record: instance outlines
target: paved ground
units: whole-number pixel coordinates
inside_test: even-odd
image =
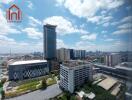
[[[5,99],[8,100],[49,100],[47,99],[52,98],[60,94],[61,93],[63,92],[59,89],[59,88],[58,84],[55,84],[53,85],[46,88],[48,89],[44,90],[39,90],[26,94],[25,94],[21,96],[16,97],[9,99]]]

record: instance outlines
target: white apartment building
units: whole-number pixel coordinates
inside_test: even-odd
[[[61,48],[57,50],[57,59],[60,61],[65,61],[70,60],[70,50],[65,48]]]
[[[121,63],[121,55],[120,55],[116,53],[111,53],[113,54],[107,55],[105,57],[105,64],[108,66],[114,66],[120,63]]]
[[[72,61],[74,60],[70,61],[68,61],[63,63],[60,68],[60,87],[64,89],[65,90],[69,91],[69,92],[73,93],[76,87],[81,85],[85,82],[88,81],[92,81],[93,77],[93,70],[92,65],[93,64],[89,63],[83,61],[77,60]]]
[[[77,59],[82,59],[86,57],[86,51],[84,50],[74,50],[74,57]]]

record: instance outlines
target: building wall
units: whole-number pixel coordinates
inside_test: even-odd
[[[57,59],[60,61],[65,61],[70,60],[70,50],[69,49],[61,48],[57,50]]]
[[[61,65],[60,70],[60,87],[61,87],[70,92],[73,93],[76,87],[81,85],[87,81],[89,80],[90,82],[93,78],[93,74],[92,65],[86,64],[87,65],[76,66],[78,67],[71,68]]]
[[[49,59],[55,59],[56,57],[56,33],[55,28],[56,30],[56,26],[48,25],[44,25],[44,37],[43,35],[44,39],[44,58],[48,60]]]
[[[32,64],[18,65],[9,65],[9,80],[20,80],[32,78],[41,76],[49,73],[49,68],[47,64],[47,61],[46,63],[42,63]]]
[[[74,53],[75,59],[84,59],[86,56],[86,51],[84,50],[74,50]]]
[[[121,63],[121,56],[118,54],[109,54],[111,55],[106,55],[105,58],[105,64],[108,66],[114,66],[120,63]]]

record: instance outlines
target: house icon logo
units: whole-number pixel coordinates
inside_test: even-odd
[[[19,7],[14,4],[8,9],[7,8],[6,15],[7,22],[21,22],[22,17],[22,13]]]

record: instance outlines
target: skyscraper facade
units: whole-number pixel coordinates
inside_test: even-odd
[[[48,24],[44,25],[44,36],[43,34],[44,42],[44,58],[48,60],[52,60],[56,59],[56,26],[55,25],[51,25]]]

